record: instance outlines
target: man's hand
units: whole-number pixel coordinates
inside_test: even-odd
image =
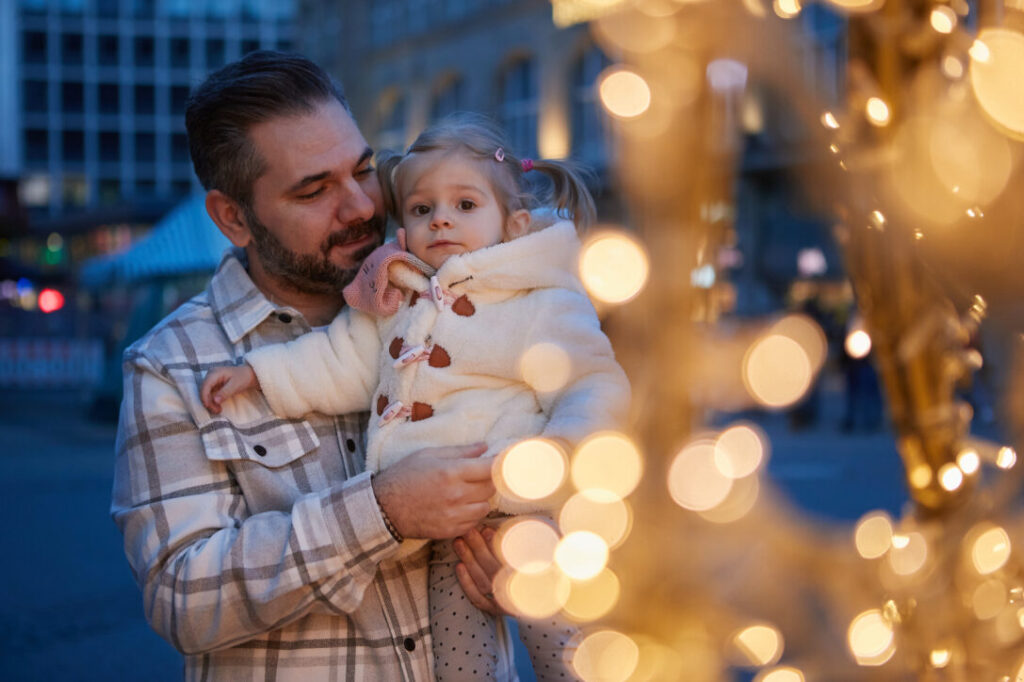
[[[373,476],[374,491],[381,506],[399,533],[408,538],[444,539],[457,537],[470,531],[489,512],[490,506],[488,501],[495,491],[491,471],[491,458],[483,459],[478,457],[487,450],[483,443],[472,446],[429,448],[411,454]]]
[[[496,533],[492,528],[486,527],[482,529],[474,529],[454,541],[454,548],[461,561],[456,567],[456,575],[469,601],[479,609],[496,616],[505,614],[494,597],[493,590],[494,580],[502,565],[493,550],[492,544]]]

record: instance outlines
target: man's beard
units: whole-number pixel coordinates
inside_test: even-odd
[[[265,271],[286,287],[305,293],[340,293],[343,288],[354,279],[362,262],[383,240],[385,220],[377,214],[368,221],[351,225],[341,231],[332,232],[319,247],[318,254],[300,254],[286,248],[278,239],[257,217],[251,207],[245,206],[243,210],[251,233],[253,246]],[[362,239],[371,234],[376,238],[366,246],[353,254],[355,264],[349,268],[337,266],[329,260],[330,250],[336,246],[348,244]]]

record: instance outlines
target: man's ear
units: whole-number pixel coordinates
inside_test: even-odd
[[[525,209],[520,209],[510,214],[506,222],[506,235],[509,240],[524,236],[529,230],[531,222],[531,215],[529,211]]]
[[[218,227],[235,247],[246,248],[251,241],[251,234],[240,205],[222,192],[218,190],[212,190],[207,193],[205,203],[208,214]]]

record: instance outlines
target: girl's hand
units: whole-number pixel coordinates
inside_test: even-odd
[[[493,581],[502,565],[493,550],[492,543],[496,532],[488,526],[481,529],[474,529],[454,541],[454,548],[461,561],[456,567],[457,577],[467,597],[473,605],[481,610],[496,616],[508,615],[497,602],[493,593]]]
[[[229,398],[241,392],[259,388],[259,383],[254,371],[248,364],[237,366],[216,368],[208,372],[201,388],[201,399],[204,405],[213,414],[220,414],[222,403]]]

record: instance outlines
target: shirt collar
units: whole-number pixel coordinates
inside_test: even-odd
[[[278,307],[268,300],[252,281],[246,269],[246,256],[242,249],[233,247],[226,250],[209,286],[212,311],[219,321],[232,343],[237,343],[271,315],[278,312]],[[299,316],[298,312],[290,308],[280,308],[295,316]]]

